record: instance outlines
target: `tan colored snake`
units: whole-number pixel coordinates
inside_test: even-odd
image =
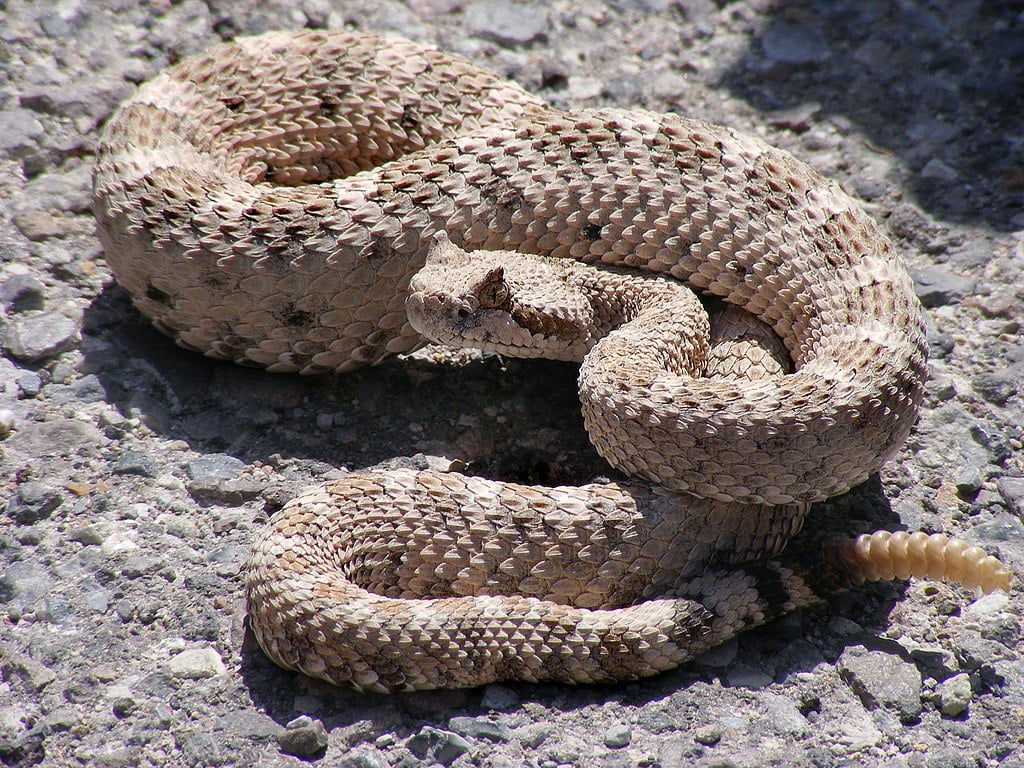
[[[535,315],[510,301],[532,290],[513,281],[510,257],[477,272],[489,250],[541,254],[572,265],[573,286],[592,283],[599,328],[582,344],[582,394],[587,424],[598,450],[616,467],[651,482],[547,490],[428,472],[358,473],[290,502],[256,543],[248,571],[250,624],[267,653],[281,665],[368,690],[474,685],[501,678],[589,681],[635,678],[669,668],[731,635],[864,577],[928,574],[1005,587],[1010,576],[991,558],[958,542],[882,537],[832,551],[818,570],[771,559],[801,525],[807,504],[845,491],[875,472],[909,434],[922,396],[926,350],[918,304],[901,261],[870,219],[837,185],[759,139],[681,116],[611,110],[564,113],[460,58],[411,42],[357,33],[303,32],[244,37],[177,64],[140,89],[109,122],[98,152],[94,207],[109,265],[138,308],[178,342],[207,354],[277,371],[342,372],[421,345],[422,306],[458,299],[457,311],[500,310],[541,340],[577,333],[562,315]],[[770,351],[779,339],[794,371],[753,378],[717,368],[700,307],[684,284],[773,329],[752,346]],[[438,257],[417,277],[426,289],[409,289],[440,232],[472,255]],[[464,281],[437,288],[429,270],[461,260],[471,269]]]

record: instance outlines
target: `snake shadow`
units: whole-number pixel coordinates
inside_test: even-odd
[[[989,0],[961,3],[832,2],[828,0],[792,0],[772,5],[773,21],[749,39],[747,49],[713,86],[729,89],[759,110],[779,117],[778,125],[802,134],[821,116],[829,116],[839,128],[850,122],[882,153],[898,157],[896,185],[907,191],[919,206],[945,221],[985,224],[1003,232],[1020,229],[1021,198],[1024,193],[1024,140],[1019,129],[1024,106],[1024,15],[1021,0]],[[858,184],[858,192],[869,198],[872,191]]]
[[[443,365],[424,358],[396,359],[342,376],[279,375],[208,358],[182,348],[154,329],[132,306],[123,289],[111,284],[85,309],[82,341],[83,371],[96,377],[103,398],[126,417],[138,419],[162,438],[185,441],[197,453],[226,453],[247,463],[291,461],[311,479],[331,469],[354,469],[392,462],[398,457],[445,456],[461,460],[468,472],[523,482],[577,482],[609,470],[589,445],[580,413],[573,366],[561,363],[519,361],[476,355],[456,365]],[[563,446],[551,439],[555,435],[568,435]]]
[[[86,308],[81,346],[84,370],[96,376],[105,399],[127,417],[139,418],[163,438],[183,440],[198,453],[228,453],[248,463],[269,460],[276,454],[299,462],[306,483],[332,467],[359,467],[384,462],[416,466],[423,452],[452,450],[473,454],[467,471],[510,481],[573,485],[602,476],[617,476],[591,448],[581,421],[573,365],[541,361],[519,362],[487,357],[457,367],[414,360],[396,361],[341,377],[282,376],[212,360],[180,348],[155,330],[134,310],[122,289],[110,285]],[[239,613],[231,644],[240,651],[242,680],[253,702],[281,725],[304,713],[321,717],[328,728],[357,733],[371,741],[379,734],[447,723],[452,716],[485,716],[497,707],[516,710],[529,703],[573,711],[612,700],[632,705],[674,701],[667,719],[703,725],[708,713],[690,707],[679,697],[694,686],[747,685],[735,670],[756,669],[764,679],[779,681],[838,657],[850,642],[874,643],[901,591],[900,585],[875,585],[839,598],[828,606],[804,610],[752,631],[674,671],[634,683],[569,687],[558,684],[507,684],[467,690],[420,692],[388,696],[360,694],[278,668],[265,657]],[[825,537],[901,526],[875,478],[842,497],[817,505],[801,537],[811,547]],[[837,615],[865,628],[857,635],[841,635],[827,629]],[[234,581],[236,604],[241,605],[241,577]],[[279,505],[269,496],[265,513]],[[329,428],[319,415],[332,413]]]

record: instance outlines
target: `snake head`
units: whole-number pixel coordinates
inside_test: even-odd
[[[423,336],[438,343],[493,351],[516,357],[543,357],[552,359],[579,360],[592,343],[590,328],[592,311],[587,299],[566,282],[565,273],[558,261],[506,251],[479,250],[469,253],[454,245],[442,231],[433,238],[424,266],[411,278],[406,306],[410,324]]]

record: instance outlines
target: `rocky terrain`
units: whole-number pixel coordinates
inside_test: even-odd
[[[677,671],[640,683],[606,687],[508,685],[390,697],[359,695],[280,670],[269,663],[245,632],[241,569],[254,533],[286,498],[314,483],[372,464],[450,466],[498,478],[554,483],[585,481],[611,472],[589,447],[578,411],[572,365],[519,362],[434,348],[341,378],[301,379],[232,367],[180,350],[145,324],[110,278],[90,215],[90,166],[100,127],[119,101],[162,67],[227,37],[278,28],[351,26],[431,41],[495,69],[561,107],[613,105],[683,112],[761,135],[844,183],[892,236],[909,264],[928,317],[932,374],[922,420],[906,446],[877,479],[816,509],[808,536],[897,526],[962,535],[1024,571],[1024,127],[1024,4],[1017,0],[631,0],[516,3],[509,0],[206,0],[0,2],[0,603],[0,763],[17,766],[419,766],[882,766],[915,768],[1024,767],[1024,648],[1021,589],[982,597],[942,584],[877,584],[749,633]]]

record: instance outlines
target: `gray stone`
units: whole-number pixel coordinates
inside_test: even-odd
[[[186,466],[186,473],[189,478],[187,485],[190,494],[201,500],[208,500],[231,504],[241,504],[260,495],[262,486],[254,481],[238,477],[246,467],[245,463],[234,457],[223,454],[211,454],[191,460]]]
[[[453,732],[464,736],[496,742],[506,742],[512,740],[512,731],[506,726],[484,717],[454,717],[449,719],[448,726]]]
[[[7,601],[18,600],[22,605],[31,603],[41,598],[51,591],[54,585],[54,578],[47,569],[37,563],[25,560],[8,563],[0,572],[0,601]]]
[[[922,709],[921,698],[922,676],[916,665],[893,653],[879,650],[870,650],[860,645],[847,648],[841,656],[838,663],[841,675],[868,710],[873,710],[882,707],[895,711],[904,723],[918,721]]]
[[[38,148],[38,140],[46,135],[42,125],[30,110],[21,108],[0,110],[0,153],[20,159],[30,156]]]
[[[956,471],[953,480],[954,486],[961,497],[968,498],[973,498],[981,489],[983,483],[983,479],[979,468],[974,466],[963,466]]]
[[[821,110],[821,104],[817,102],[805,102],[789,108],[774,111],[768,115],[768,121],[771,125],[798,133],[802,133],[811,129],[817,122],[817,116]]]
[[[983,596],[964,608],[962,614],[965,625],[973,625],[977,627],[982,637],[995,640],[1008,647],[1014,647],[1024,631],[1018,617],[1010,608],[1008,595],[1000,590]]]
[[[1024,524],[1019,517],[1009,512],[997,513],[990,522],[977,525],[970,532],[970,539],[985,542],[1017,542],[1024,541]]]
[[[549,723],[531,723],[517,728],[515,734],[518,741],[525,746],[531,748],[536,748],[546,741],[552,733],[554,729],[553,725]]]
[[[357,748],[344,756],[337,764],[340,768],[389,768],[389,764],[386,758],[379,752],[365,748]]]
[[[829,56],[830,50],[828,44],[820,30],[803,24],[783,23],[774,23],[765,32],[761,40],[762,47],[765,55],[769,60],[790,64],[808,64],[822,61]]]
[[[167,672],[176,678],[193,680],[212,677],[226,673],[226,669],[220,655],[216,650],[210,647],[202,647],[182,651],[168,661],[166,665]]]
[[[469,751],[471,747],[470,743],[457,734],[428,726],[424,726],[421,730],[406,742],[406,746],[413,754],[422,759],[428,758],[445,766],[449,765],[461,755]]]
[[[41,393],[43,384],[41,377],[34,372],[26,371],[18,376],[17,381],[18,388],[24,397],[31,398],[38,396]]]
[[[220,766],[229,762],[228,748],[220,734],[215,735],[207,732],[189,730],[175,735],[184,760],[184,764],[191,766]],[[138,765],[137,758],[135,762],[125,763],[125,767]]]
[[[17,418],[12,410],[4,408],[0,408],[0,440],[7,437],[15,428],[17,424]]]
[[[156,478],[159,474],[159,469],[154,460],[140,451],[128,450],[123,453],[114,464],[111,471],[117,475],[136,475],[149,478]]]
[[[73,28],[70,20],[56,13],[48,13],[41,17],[39,21],[41,30],[49,37],[59,38],[63,38],[67,36],[72,32]]]
[[[22,733],[28,730],[28,722],[34,719],[28,710],[17,706],[4,706],[0,708],[0,739],[4,739],[9,740],[15,738]]]
[[[19,106],[41,113],[74,118],[85,117],[96,119],[104,118],[133,91],[133,85],[120,78],[107,75],[97,75],[64,85],[42,86],[27,89],[19,95]]]
[[[511,689],[505,686],[498,684],[489,684],[483,690],[481,698],[481,706],[494,711],[506,711],[512,709],[518,705],[519,701],[519,696]]]
[[[548,23],[547,11],[540,7],[513,3],[506,0],[476,0],[466,11],[465,15],[467,27],[472,34],[492,40],[507,46],[524,45],[538,38],[544,33]]]
[[[16,681],[27,690],[33,692],[39,692],[52,683],[57,677],[53,670],[31,657],[23,653],[13,652],[0,659],[0,669],[3,673],[3,679],[8,682]]]
[[[959,177],[957,171],[938,158],[931,158],[920,171],[921,178],[948,183],[955,182]]]
[[[185,467],[186,475],[191,480],[207,482],[211,481],[236,479],[244,470],[247,464],[236,458],[225,454],[209,454],[190,460]]]
[[[669,104],[675,104],[692,89],[692,86],[684,76],[674,71],[662,71],[653,76],[651,80],[651,91],[655,97]]]
[[[277,738],[278,744],[282,752],[300,757],[312,757],[324,751],[328,744],[328,734],[321,720],[312,718],[307,715],[302,715],[287,723],[286,728]]]
[[[139,703],[135,697],[130,695],[122,695],[114,698],[111,704],[111,708],[113,713],[117,718],[122,719],[131,715],[138,709]]]
[[[601,90],[601,96],[623,105],[635,105],[643,100],[643,83],[638,77],[626,76],[611,78],[605,83]]]
[[[808,721],[801,713],[796,702],[792,699],[786,696],[763,692],[759,697],[765,709],[772,727],[776,732],[794,736],[804,736],[810,732],[810,727]]]
[[[738,644],[736,638],[732,638],[725,642],[711,648],[694,658],[694,664],[701,666],[715,668],[723,668],[728,666],[735,660],[738,650]]]
[[[100,614],[104,614],[108,610],[111,595],[109,591],[99,586],[92,586],[83,589],[81,596],[82,602],[89,611]]]
[[[281,734],[282,729],[280,725],[267,715],[259,711],[246,709],[240,709],[228,713],[221,720],[224,729],[230,732],[239,734],[248,739],[268,740]]]
[[[32,241],[40,241],[52,238],[64,237],[69,231],[68,222],[64,217],[58,216],[47,210],[36,208],[31,208],[15,212],[12,218],[15,225],[26,238]]]
[[[30,274],[15,274],[0,283],[0,304],[9,313],[19,313],[43,310],[45,303],[45,289],[42,283]]]
[[[921,646],[911,650],[910,654],[919,668],[925,671],[926,676],[941,679],[950,676],[960,669],[952,652],[940,647]]]
[[[924,768],[972,768],[978,764],[973,757],[966,754],[960,749],[933,749],[928,751],[924,763]],[[1020,768],[1020,763],[1012,763],[1006,768]],[[1007,763],[1001,763],[1004,767]]]
[[[1024,517],[1024,477],[1003,477],[997,481],[996,486],[1007,507],[1008,510],[1019,517]]]
[[[1001,464],[1014,455],[1014,450],[1003,431],[993,429],[975,421],[970,427],[970,434],[974,443],[985,448],[992,463]]]
[[[718,725],[707,725],[699,728],[693,734],[694,740],[698,743],[707,746],[712,746],[718,743],[721,739],[723,735],[723,728]]]
[[[1012,369],[1003,371],[982,373],[972,378],[971,383],[972,388],[985,400],[999,406],[1005,405],[1010,398],[1017,394],[1022,373],[1020,369]]]
[[[75,612],[67,598],[62,595],[47,595],[45,599],[40,603],[36,603],[36,621],[41,622],[48,622],[51,624],[62,624],[71,614]]]
[[[973,695],[972,685],[969,674],[961,673],[942,681],[937,688],[936,692],[938,708],[943,715],[949,717],[958,717],[964,714],[968,708]]]
[[[34,363],[51,358],[74,347],[79,341],[79,323],[65,315],[53,312],[30,312],[16,316],[3,332],[1,341],[6,352],[13,358],[29,363]]]
[[[604,745],[613,749],[617,749],[625,747],[631,743],[632,733],[630,726],[625,723],[616,723],[611,726],[605,731],[604,738]]]
[[[909,271],[915,283],[915,292],[919,299],[925,307],[931,308],[958,303],[967,296],[975,292],[975,281],[970,278],[956,275],[940,267],[932,267],[910,268]]]
[[[31,524],[47,518],[55,510],[62,504],[63,498],[60,491],[37,481],[28,481],[19,485],[8,502],[7,513],[14,521],[22,525]]]
[[[971,239],[960,248],[953,251],[949,255],[951,262],[960,267],[966,269],[977,267],[987,264],[993,259],[993,246],[991,242],[985,239],[977,240]]]
[[[772,677],[760,670],[756,669],[745,663],[739,662],[729,670],[726,676],[727,684],[732,687],[736,687],[752,689],[761,689],[771,685],[773,681]]]
[[[227,504],[237,505],[258,497],[263,489],[260,484],[252,480],[241,478],[233,480],[219,480],[208,483],[198,480],[189,482],[187,486],[189,493],[198,500],[211,501]]]

